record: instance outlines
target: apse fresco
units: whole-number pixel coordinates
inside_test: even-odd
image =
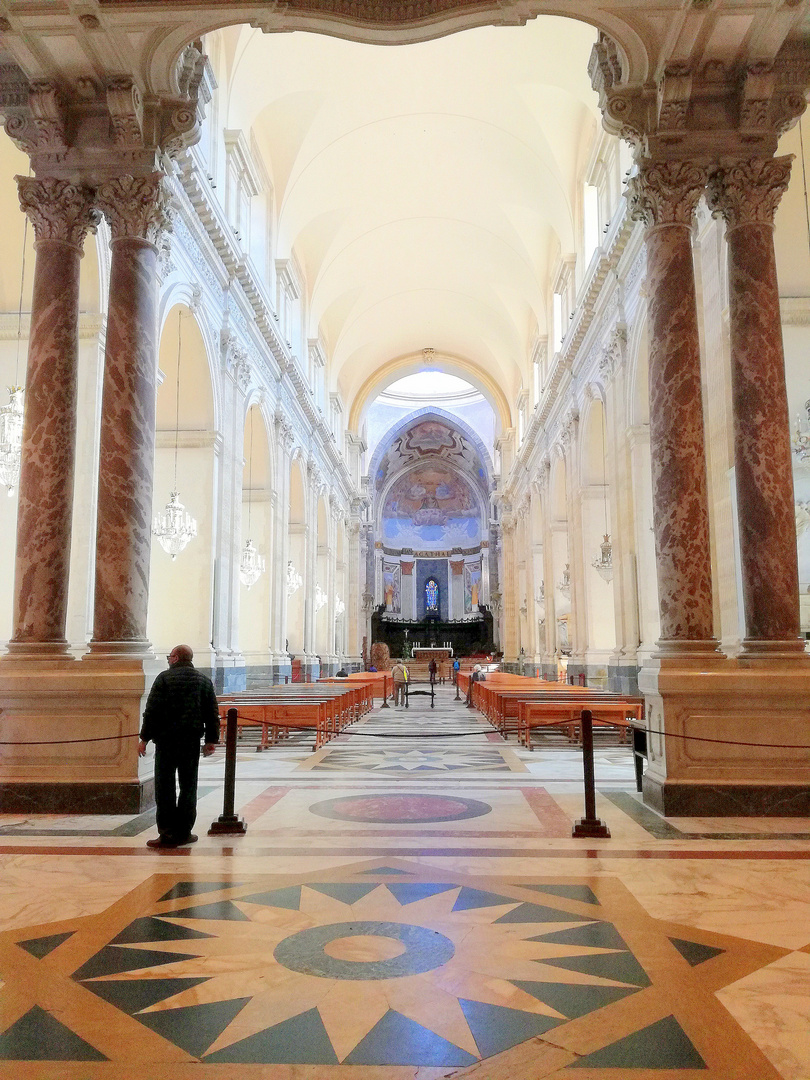
[[[383,508],[382,525],[384,543],[396,548],[442,549],[450,547],[470,547],[480,542],[480,514],[478,501],[470,484],[456,472],[439,462],[425,462],[397,479],[389,491]]]
[[[378,491],[382,487],[387,478],[412,462],[420,459],[431,458],[452,463],[486,485],[487,475],[478,452],[468,438],[445,422],[437,419],[424,419],[393,440],[376,471],[375,482]]]

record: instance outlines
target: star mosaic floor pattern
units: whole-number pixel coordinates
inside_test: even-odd
[[[0,817],[0,1078],[19,1080],[243,1080],[439,1080],[439,1076],[489,1080],[674,1080],[810,1080],[810,883],[807,821],[663,821],[638,802],[626,748],[600,747],[605,773],[597,811],[611,824],[611,840],[572,840],[570,823],[583,812],[581,786],[574,777],[571,748],[533,754],[488,739],[488,726],[473,712],[459,720],[446,689],[432,714],[428,703],[390,715],[377,708],[358,729],[381,730],[384,740],[348,735],[313,755],[310,744],[239,752],[237,802],[249,829],[244,837],[207,837],[204,828],[221,812],[221,756],[202,764],[197,845],[155,853],[143,841],[156,833],[149,813],[132,819]],[[364,756],[388,752],[389,769],[316,768],[334,754]],[[436,746],[462,763],[456,770],[409,769],[409,753],[434,754]],[[501,751],[504,772],[462,764],[479,751]],[[457,739],[428,737],[443,723],[477,732]]]

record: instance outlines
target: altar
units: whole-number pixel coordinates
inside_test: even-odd
[[[414,661],[420,661],[429,662],[433,660],[439,661],[452,659],[453,651],[452,647],[429,647],[415,646],[412,650],[412,657]]]

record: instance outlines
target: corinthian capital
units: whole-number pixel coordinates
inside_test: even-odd
[[[773,224],[775,212],[783,194],[787,190],[791,169],[792,155],[775,158],[753,158],[716,171],[710,177],[708,187],[708,202],[714,216],[723,218],[730,229],[742,224]]]
[[[113,239],[140,238],[156,245],[160,235],[169,225],[168,209],[169,195],[163,181],[163,173],[155,172],[148,176],[136,177],[129,175],[121,175],[103,183],[98,187],[96,203],[110,224]]]
[[[41,179],[30,177],[16,176],[21,207],[32,222],[37,240],[51,239],[60,240],[81,248],[87,232],[94,224],[92,191],[64,180],[48,177]]]
[[[649,226],[671,224],[691,226],[695,209],[707,183],[708,172],[706,168],[691,162],[663,162],[644,160],[639,163],[639,171],[628,183],[627,198],[631,216]]]

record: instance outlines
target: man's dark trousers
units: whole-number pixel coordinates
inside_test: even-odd
[[[200,754],[200,744],[198,736],[195,741],[182,742],[162,741],[156,744],[155,759],[155,780],[156,822],[159,835],[183,842],[192,831],[197,815],[197,784]],[[176,789],[179,783],[179,795]]]

